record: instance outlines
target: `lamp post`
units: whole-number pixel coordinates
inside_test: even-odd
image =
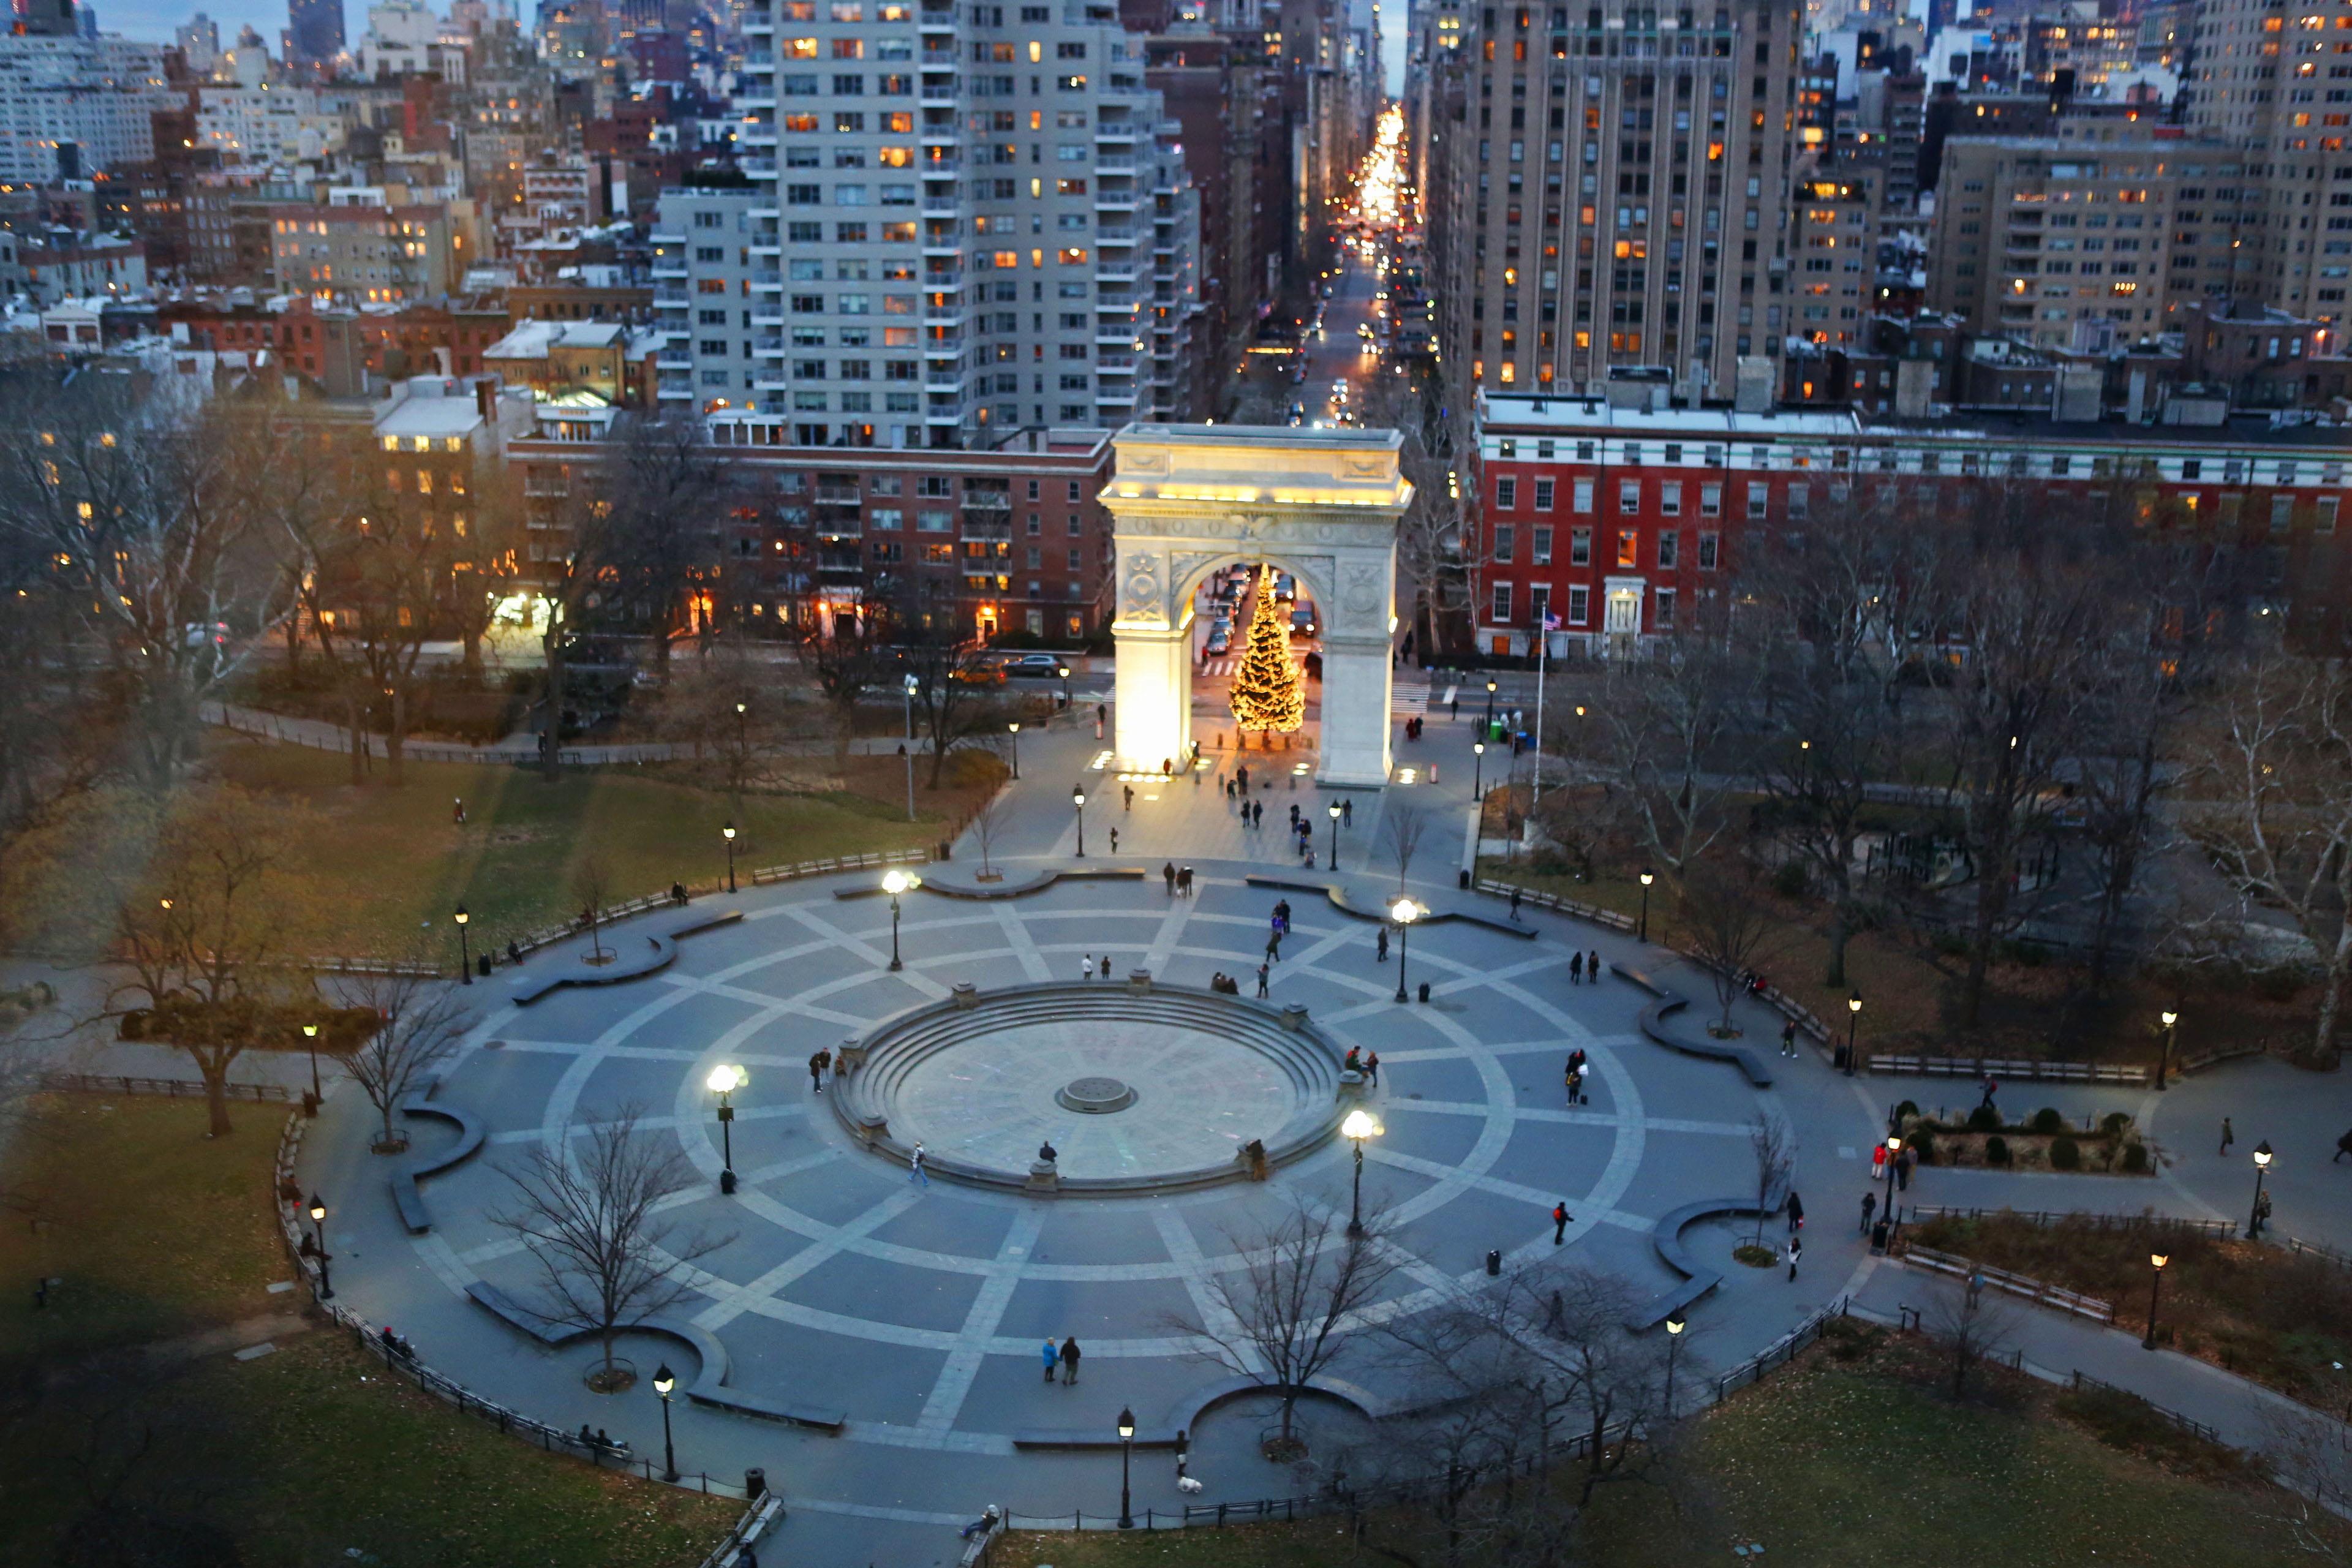
[[[1399,897],[1391,906],[1389,913],[1399,928],[1399,984],[1395,997],[1396,1002],[1404,1003],[1409,1000],[1406,981],[1407,938],[1410,926],[1421,912],[1417,905],[1408,898]]]
[[[1654,872],[1645,867],[1639,874],[1639,880],[1642,889],[1638,939],[1643,942],[1647,942],[1647,909],[1649,898],[1649,889],[1654,879]]]
[[[900,895],[919,884],[919,879],[900,869],[894,868],[884,876],[882,886],[890,896],[893,924],[892,956],[887,969],[894,972],[902,969],[899,946]]]
[[[1131,1513],[1130,1489],[1132,1441],[1136,1428],[1131,1408],[1124,1405],[1118,1418],[1117,1430],[1122,1444],[1122,1469],[1121,1509],[1118,1528],[1124,1530],[1135,1527]]]
[[[748,1082],[748,1075],[740,1066],[721,1064],[713,1068],[707,1079],[707,1087],[719,1097],[717,1114],[722,1131],[722,1167],[720,1187],[722,1194],[732,1195],[737,1190],[737,1177],[731,1163],[731,1124],[735,1115],[730,1095]]]
[[[331,1300],[333,1296],[328,1268],[331,1258],[324,1241],[323,1222],[328,1211],[321,1197],[314,1191],[309,1204],[309,1213],[314,1223],[315,1244],[320,1268],[320,1289],[318,1296],[320,1300]]]
[[[739,756],[748,760],[747,710],[747,703],[739,700],[733,705],[738,722]]]
[[[2262,1229],[2263,1178],[2274,1153],[2266,1140],[2257,1144],[2252,1155],[2257,1169],[2257,1178],[2252,1208],[2247,1233],[2249,1240],[2257,1239]]]
[[[1062,705],[1066,710],[1071,706],[1072,699],[1070,685],[1071,668],[1066,664],[1057,666],[1056,672],[1063,684]]]
[[[1897,1222],[1894,1199],[1898,1190],[1898,1158],[1903,1141],[1899,1135],[1890,1134],[1885,1140],[1887,1192],[1885,1207],[1885,1214],[1891,1229]]]
[[[2163,1270],[2168,1261],[2168,1254],[2152,1252],[2149,1257],[2152,1268],[2150,1303],[2146,1334],[2143,1341],[2143,1350],[2153,1351],[2157,1348],[2156,1327],[2158,1295]]]
[[[1338,839],[1342,816],[1342,805],[1335,801],[1328,805],[1327,810],[1331,825],[1331,837],[1328,865],[1330,869],[1336,873],[1339,866]]]
[[[310,1057],[312,1082],[312,1088],[306,1110],[310,1116],[315,1117],[322,1100],[316,1053],[316,1043],[320,1026],[313,1022],[301,1026]]]
[[[461,947],[461,984],[470,984],[472,977],[467,935],[469,914],[465,905],[461,904],[455,909],[453,919],[458,929]]]
[[[1381,1134],[1384,1130],[1381,1124],[1368,1111],[1360,1107],[1350,1110],[1341,1124],[1340,1131],[1353,1142],[1353,1184],[1350,1217],[1347,1234],[1352,1239],[1360,1239],[1364,1233],[1360,1218],[1360,1193],[1365,1139]]]
[[[904,752],[906,766],[906,789],[908,821],[916,820],[913,771],[913,735],[911,710],[912,700],[921,684],[916,676],[909,674],[904,678],[902,685],[905,710],[905,731]]]
[[[669,1400],[676,1382],[673,1372],[665,1362],[658,1365],[653,1379],[653,1386],[661,1402],[664,1427],[665,1447],[665,1483],[675,1484],[680,1479],[675,1458]]]
[[[1495,714],[1495,705],[1497,684],[1496,680],[1490,679],[1486,684],[1487,698],[1485,723],[1486,732],[1491,735]]]
[[[732,894],[738,891],[734,858],[734,841],[738,831],[730,820],[723,825],[721,831],[726,846],[728,871],[728,891]]]
[[[1848,1000],[1850,1013],[1849,1041],[1845,1068],[1846,1076],[1852,1077],[1855,1075],[1857,1045],[1858,1019],[1863,1007],[1863,1000],[1856,991]]]
[[[1012,738],[1012,778],[1017,782],[1020,777],[1018,756],[1018,735],[1022,727],[1020,721],[1015,721],[1008,722],[1008,729]]]
[[[2173,1010],[2165,1010],[2159,1014],[2164,1031],[2164,1037],[2155,1086],[2158,1090],[2168,1090],[2167,1074],[2169,1055],[2174,1045],[2179,1014]]]
[[[1664,1406],[1666,1418],[1671,1420],[1674,1414],[1674,1385],[1675,1360],[1680,1337],[1686,1326],[1686,1320],[1679,1310],[1667,1316],[1664,1325],[1669,1336],[1669,1355],[1666,1373]]]
[[[1085,858],[1083,808],[1087,799],[1082,785],[1074,785],[1071,795],[1076,819],[1076,858]]]
[[[1480,825],[1483,833],[1483,755],[1486,743],[1481,740],[1474,742],[1474,802],[1481,806]]]

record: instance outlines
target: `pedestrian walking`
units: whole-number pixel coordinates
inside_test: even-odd
[[[1376,1089],[1379,1084],[1379,1075],[1380,1060],[1376,1050],[1367,1052],[1364,1059],[1363,1069],[1370,1085]]]
[[[1118,828],[1113,827],[1108,830],[1109,842],[1111,854],[1115,857],[1118,853]]]
[[[1908,1180],[1916,1163],[1916,1156],[1907,1145],[1897,1156],[1895,1164],[1898,1193],[1907,1191]]]
[[[1112,962],[1110,956],[1107,953],[1100,958],[1099,964],[1099,972],[1100,977],[1107,981],[1111,978],[1112,971]]]
[[[1509,897],[1509,914],[1512,921],[1518,921],[1523,889],[1514,885]]]
[[[1189,865],[1178,870],[1178,888],[1181,896],[1188,898],[1192,897],[1193,888],[1193,869]]]
[[[461,826],[465,824],[467,819],[465,808],[462,797],[453,798],[453,824]]]
[[[831,1079],[834,1075],[834,1057],[830,1047],[819,1049],[817,1059],[821,1081]]]
[[[2231,1118],[2226,1116],[2222,1120],[2221,1141],[2219,1151],[2220,1155],[2227,1155],[2234,1142],[2234,1134]]]
[[[1567,1102],[1571,1107],[1577,1103],[1580,1092],[1580,1072],[1578,1065],[1571,1060],[1564,1068],[1564,1081]]]
[[[1562,1201],[1557,1203],[1551,1214],[1555,1226],[1554,1247],[1563,1245],[1565,1226],[1572,1218]]]
[[[1049,1384],[1054,1383],[1059,1361],[1059,1348],[1049,1335],[1043,1342],[1042,1352],[1045,1382]]]
[[[1249,786],[1250,771],[1246,763],[1236,766],[1236,778],[1239,788],[1245,794]]]
[[[1134,792],[1132,785],[1123,785],[1123,809],[1128,812],[1131,812]]]
[[[1262,963],[1256,972],[1257,987],[1255,994],[1258,998],[1266,998],[1269,994],[1269,966]]]
[[[1378,931],[1376,939],[1376,954],[1378,962],[1385,963],[1389,956],[1389,938],[1387,926],[1383,925]]]
[[[1450,718],[1458,721],[1460,702],[1458,692],[1449,700]]]
[[[1784,1056],[1794,1058],[1797,1054],[1796,1044],[1796,1025],[1793,1018],[1785,1022],[1781,1035],[1781,1049]]]
[[[1066,1386],[1074,1385],[1076,1380],[1082,1352],[1074,1337],[1068,1337],[1063,1342],[1060,1351],[1060,1357],[1064,1371],[1063,1382]]]
[[[1801,1255],[1802,1246],[1801,1237],[1791,1236],[1789,1241],[1787,1256],[1789,1267],[1788,1280],[1794,1281],[1798,1276],[1798,1267]]]
[[[1093,977],[1093,959],[1090,952],[1082,955],[1081,963],[1081,981],[1091,981]]]
[[[1163,866],[1163,879],[1166,886],[1167,895],[1171,899],[1176,896],[1177,871],[1171,860]]]
[[[1180,1428],[1176,1435],[1174,1452],[1177,1476],[1180,1485],[1187,1479],[1187,1469],[1189,1456],[1189,1436],[1186,1430]]]
[[[1591,983],[1598,984],[1601,973],[1601,962],[1597,950],[1589,952],[1587,958],[1587,973]]]
[[[1798,1193],[1792,1188],[1788,1194],[1785,1206],[1788,1228],[1792,1236],[1802,1227],[1804,1216],[1803,1205]]]
[[[1979,1110],[1994,1110],[1994,1100],[1998,1089],[1997,1081],[1989,1075],[1982,1082]]]
[[[1270,933],[1265,952],[1268,963],[1279,962],[1279,948],[1282,938],[1280,931],[1277,930]]]
[[[918,1141],[910,1152],[910,1183],[919,1183],[927,1188],[929,1184],[925,1167],[926,1151],[924,1144]]]
[[[1572,953],[1570,966],[1571,984],[1581,984],[1584,964],[1582,952]]]
[[[1265,806],[1263,802],[1256,802],[1252,804],[1252,826],[1262,831],[1263,816]]]
[[[1875,1194],[1866,1192],[1862,1197],[1860,1205],[1861,1215],[1860,1232],[1866,1233],[1870,1230],[1874,1215],[1877,1206],[1877,1199]]]
[[[1342,800],[1341,806],[1341,819],[1343,827],[1352,827],[1352,799]]]
[[[813,1092],[822,1092],[823,1086],[821,1060],[819,1055],[813,1053],[806,1062],[812,1081]]]

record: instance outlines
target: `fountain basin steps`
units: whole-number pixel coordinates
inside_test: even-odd
[[[919,1141],[933,1177],[981,1185],[1036,1190],[1032,1170],[1045,1143],[1055,1149],[1058,1190],[1099,1194],[1160,1192],[1250,1177],[1249,1144],[1261,1143],[1268,1167],[1306,1154],[1332,1138],[1342,1111],[1341,1051],[1297,1011],[1222,994],[1139,980],[1126,986],[1055,983],[1006,987],[900,1014],[856,1043],[863,1063],[826,1097],[842,1125],[877,1154],[904,1162]]]

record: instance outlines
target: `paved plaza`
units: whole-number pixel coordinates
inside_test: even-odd
[[[1700,977],[1630,939],[1529,910],[1533,942],[1458,919],[1414,929],[1406,960],[1431,1000],[1395,1003],[1400,955],[1376,956],[1377,926],[1318,895],[1248,885],[1251,874],[1299,876],[1277,833],[1241,829],[1220,782],[1147,781],[1128,810],[1088,734],[1024,743],[1025,784],[997,842],[1010,886],[1052,869],[1139,868],[1140,879],[1063,880],[1017,898],[907,894],[894,973],[889,900],[866,894],[872,876],[773,885],[723,901],[743,918],[680,940],[669,967],[622,985],[560,989],[525,1007],[509,998],[510,971],[475,989],[481,1012],[435,1096],[482,1121],[483,1153],[422,1184],[433,1230],[403,1226],[358,1095],[335,1093],[304,1148],[302,1180],[329,1194],[338,1299],[414,1342],[425,1361],[484,1394],[560,1426],[599,1426],[644,1452],[660,1442],[660,1410],[647,1388],[604,1398],[581,1384],[593,1349],[548,1350],[467,1297],[478,1279],[527,1302],[536,1292],[532,1261],[490,1218],[509,1192],[501,1166],[635,1106],[706,1178],[674,1215],[722,1243],[684,1272],[692,1293],[669,1313],[718,1338],[732,1388],[846,1415],[838,1436],[681,1403],[675,1411],[681,1468],[732,1479],[758,1465],[789,1501],[774,1548],[806,1564],[951,1562],[957,1524],[991,1501],[1028,1516],[1117,1510],[1118,1455],[1016,1449],[1014,1435],[1055,1428],[1108,1436],[1123,1405],[1150,1429],[1228,1374],[1193,1352],[1175,1321],[1215,1310],[1204,1282],[1236,1265],[1236,1240],[1297,1205],[1344,1215],[1350,1198],[1348,1146],[1327,1134],[1262,1184],[1239,1179],[1173,1191],[1038,1195],[969,1179],[919,1180],[881,1143],[868,1147],[811,1080],[806,1059],[974,985],[985,1019],[992,994],[1076,987],[1081,956],[1112,960],[1100,996],[1128,995],[1129,974],[1278,1029],[1282,1009],[1302,1007],[1328,1050],[1379,1053],[1364,1187],[1402,1262],[1374,1317],[1412,1313],[1483,1278],[1490,1250],[1509,1268],[1611,1270],[1648,1294],[1679,1284],[1653,1245],[1655,1221],[1683,1205],[1753,1195],[1748,1122],[1761,1109],[1788,1118],[1802,1139],[1794,1178],[1812,1216],[1801,1279],[1728,1265],[1744,1226],[1701,1220],[1682,1239],[1727,1278],[1694,1309],[1685,1365],[1732,1364],[1850,1290],[1902,1297],[1908,1277],[1874,1269],[1853,1222],[1891,1084],[1833,1075],[1815,1051],[1777,1058],[1778,1017],[1743,1009],[1746,1040],[1777,1079],[1759,1090],[1735,1066],[1664,1051],[1637,1031],[1645,995],[1622,980],[1570,984],[1570,954],[1596,951],[1700,997]],[[890,1138],[919,1137],[943,1159],[1019,1171],[1049,1139],[1071,1177],[1203,1167],[1298,1116],[1305,1089],[1239,1035],[1182,1011],[1113,1023],[1035,1017],[969,1035],[912,1065],[896,1083]],[[2167,1094],[2017,1086],[2037,1106],[2133,1111],[2180,1141],[2176,1164],[2151,1180],[1925,1172],[1914,1199],[2120,1212],[2231,1213],[2241,1163],[2189,1145],[2229,1068]],[[1469,790],[1420,784],[1356,795],[1339,879],[1358,908],[1397,887],[1371,853],[1381,812],[1426,810],[1432,845],[1408,886],[1434,910],[1503,908],[1454,888]],[[1137,1456],[1136,1510],[1291,1494],[1300,1478],[1255,1456],[1264,1407],[1238,1402],[1199,1421],[1190,1469],[1206,1489],[1183,1499],[1166,1454]],[[2313,1126],[2279,1142],[2280,1228],[2326,1238],[2345,1222],[2321,1200],[2334,1111],[2282,1084],[2278,1103]],[[719,1195],[720,1131],[704,1079],[722,1061],[748,1070],[731,1133],[740,1192]],[[1110,1077],[1135,1090],[1134,1104],[1108,1114],[1070,1109],[1055,1095],[1076,1079]],[[1278,897],[1294,911],[1265,1004],[1250,996]],[[1038,1347],[1074,1335],[1086,1352],[1075,1387],[1043,1381]],[[1342,1406],[1309,1410],[1323,1460],[1362,1430]],[[622,1348],[641,1368],[694,1357],[676,1340],[631,1335]],[[1091,858],[1076,860],[1069,778],[1089,781]],[[1372,1405],[1397,1394],[1370,1359],[1337,1369]],[[1570,1049],[1590,1053],[1589,1104],[1565,1104],[1561,1068]],[[1324,797],[1274,769],[1267,815]],[[1171,858],[1193,868],[1194,897],[1170,897],[1160,868]],[[1902,1081],[1895,1091],[1927,1102],[1966,1086]],[[1209,996],[1218,972],[1244,979],[1243,997]],[[1556,1248],[1549,1210],[1562,1200],[1575,1218]],[[419,1118],[420,1151],[455,1133]],[[1450,735],[1402,758],[1423,770]],[[963,851],[939,879],[970,878]]]

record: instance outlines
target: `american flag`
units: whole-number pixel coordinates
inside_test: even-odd
[[[1561,617],[1556,614],[1547,612],[1543,617],[1543,629],[1548,632],[1562,629],[1563,624]]]

